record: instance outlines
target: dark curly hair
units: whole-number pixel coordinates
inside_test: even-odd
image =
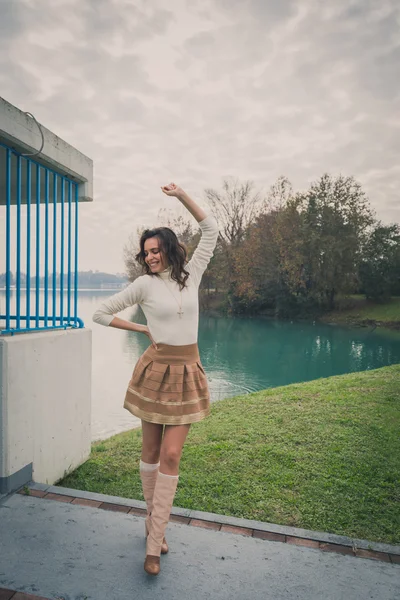
[[[140,239],[140,251],[135,257],[136,261],[143,267],[143,274],[147,274],[153,276],[157,276],[157,273],[153,273],[145,260],[145,254],[144,245],[146,240],[155,236],[159,241],[159,246],[168,262],[172,267],[171,274],[172,279],[176,281],[179,285],[181,290],[186,286],[186,282],[189,276],[189,272],[185,270],[184,266],[187,262],[187,251],[185,245],[179,241],[175,233],[169,227],[156,227],[158,228],[144,230]]]

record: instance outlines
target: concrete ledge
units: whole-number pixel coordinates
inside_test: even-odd
[[[273,535],[280,536],[275,539],[279,539],[284,536],[301,540],[308,540],[329,545],[345,546],[354,551],[358,549],[368,551],[400,556],[400,546],[382,543],[322,532],[258,521],[176,507],[172,507],[171,516],[184,517],[198,521],[217,524],[221,526],[228,526],[272,534],[269,539],[274,539]],[[84,499],[139,509],[146,509],[146,503],[143,501],[62,487],[31,482],[28,486],[30,489],[55,494]]]
[[[51,168],[63,175],[68,177],[79,184],[78,191],[79,201],[93,201],[93,161],[85,155],[40,124],[44,139],[44,145],[40,154],[32,158],[36,162],[45,167]],[[42,137],[38,126],[34,120],[24,112],[6,101],[0,97],[0,141],[20,154],[33,153],[41,149]],[[3,192],[0,196],[0,205],[5,203],[4,183],[1,182],[5,180],[4,171],[0,183],[0,188]],[[22,173],[23,203],[25,202],[25,169]],[[15,194],[12,196],[12,205],[16,202]],[[41,203],[45,200],[42,192]],[[35,169],[31,176],[35,178]],[[35,115],[38,121],[39,117]]]

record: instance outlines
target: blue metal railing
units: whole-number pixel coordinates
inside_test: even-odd
[[[26,157],[0,142],[0,194],[5,194],[5,199],[1,198],[6,210],[5,227],[5,273],[2,279],[5,283],[5,313],[3,314],[1,298],[2,280],[0,284],[0,335],[53,329],[80,328],[84,326],[83,322],[78,316],[78,184],[67,177]],[[12,275],[15,268],[15,284],[12,283]],[[49,268],[50,256],[52,260],[52,273]],[[23,271],[23,257],[25,257],[25,271]],[[57,205],[61,206],[59,219]],[[74,272],[71,271],[74,257]]]

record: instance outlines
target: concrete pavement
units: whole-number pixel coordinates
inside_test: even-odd
[[[161,558],[161,573],[156,577],[150,577],[143,570],[145,544],[143,517],[130,514],[14,493],[1,501],[0,509],[0,587],[17,590],[51,599],[74,600],[148,600],[160,595],[164,600],[202,599],[227,600],[400,600],[400,565],[324,551],[313,548],[170,522],[166,534],[171,551]]]

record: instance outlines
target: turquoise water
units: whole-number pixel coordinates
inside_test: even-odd
[[[218,318],[202,317],[198,341],[202,351],[202,361],[211,374],[218,373],[246,392],[341,374],[372,369],[393,364],[400,363],[400,333],[362,328],[348,328],[311,322],[307,323],[284,321],[273,321],[260,318]]]

